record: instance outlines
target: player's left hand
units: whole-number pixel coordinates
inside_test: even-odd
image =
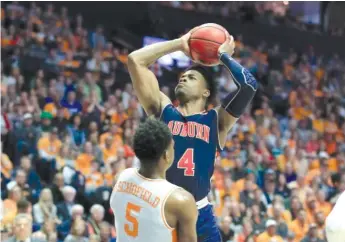
[[[181,52],[182,50],[189,58],[190,56],[190,52],[189,45],[188,43],[192,32],[197,28],[199,27],[196,27],[192,29],[182,36],[181,35],[180,39],[182,42],[182,48]]]
[[[232,56],[235,50],[235,42],[233,36],[229,35],[228,34],[227,39],[219,48],[218,51],[218,55],[220,55],[222,53],[226,53],[230,55],[231,56]]]

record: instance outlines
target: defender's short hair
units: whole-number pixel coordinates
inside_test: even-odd
[[[213,78],[213,72],[210,67],[206,67],[201,65],[195,64],[185,70],[185,72],[191,70],[193,70],[199,72],[204,78],[207,84],[207,88],[208,88],[210,92],[210,96],[208,98],[208,103],[212,102],[214,99],[217,93],[217,89],[218,85],[217,81]]]
[[[158,120],[149,117],[146,121],[140,124],[134,136],[134,140],[133,145],[134,151],[141,163],[154,163],[159,161],[159,160],[167,149],[170,144],[172,140],[172,136],[170,131],[166,124]]]

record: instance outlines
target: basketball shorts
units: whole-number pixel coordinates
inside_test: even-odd
[[[216,219],[214,215],[213,214],[213,206],[209,204],[208,205],[198,210],[199,214],[197,222],[197,230],[198,242],[221,242],[221,236],[218,228]]]

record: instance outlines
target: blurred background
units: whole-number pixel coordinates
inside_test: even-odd
[[[243,242],[267,242],[270,235],[276,234],[277,241],[300,242],[316,241],[325,242],[324,221],[341,192],[345,190],[345,47],[345,2],[196,2],[168,1],[157,2],[2,2],[1,15],[1,194],[0,212],[2,240],[14,236],[21,241],[32,235],[33,241],[116,241],[116,233],[109,201],[115,175],[125,168],[137,166],[138,162],[131,147],[133,134],[145,115],[134,93],[126,66],[128,53],[145,45],[178,37],[196,25],[211,22],[224,26],[236,39],[235,58],[255,75],[261,84],[251,106],[229,133],[226,149],[218,155],[210,196],[217,216],[224,241]],[[162,90],[174,100],[173,90],[179,76],[191,61],[181,53],[177,52],[162,58],[151,67],[159,80]],[[235,86],[227,70],[219,66],[213,68],[213,77],[219,81],[219,99]],[[218,104],[218,99],[211,107]]]

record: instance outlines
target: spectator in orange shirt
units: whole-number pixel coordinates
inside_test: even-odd
[[[38,142],[38,149],[39,155],[42,161],[38,167],[37,165],[37,171],[43,181],[45,181],[49,183],[51,182],[55,172],[56,166],[56,158],[59,154],[62,144],[58,137],[58,130],[55,126],[50,133],[46,136],[41,137]]]
[[[73,59],[74,58],[73,53],[72,51],[67,51],[66,55],[66,59],[65,60],[61,60],[59,63],[60,66],[62,66],[67,69],[75,69],[79,68],[80,64],[80,62]]]
[[[76,160],[75,165],[75,169],[80,171],[83,175],[87,176],[87,175],[91,174],[91,164],[94,159],[92,146],[91,142],[86,142],[84,145],[84,152],[79,155]]]
[[[307,233],[308,231],[308,224],[307,220],[306,213],[302,207],[298,212],[297,217],[296,219],[292,221],[289,227],[290,230],[295,234],[295,238],[297,241],[301,241]]]
[[[234,183],[233,188],[234,189],[239,192],[242,192],[245,188],[245,184],[247,181],[251,183],[250,184],[251,190],[255,190],[257,187],[256,183],[255,185],[256,179],[255,173],[251,170],[248,169],[247,171],[243,171],[246,173],[244,178],[242,178],[238,180]],[[241,159],[239,158],[237,158],[235,159],[237,167],[242,166],[240,163],[241,163]],[[248,183],[247,185],[249,185]]]
[[[257,239],[256,242],[271,242],[269,241],[283,242],[283,240],[280,236],[276,234],[276,230],[277,222],[274,220],[268,219],[270,220],[267,220],[265,225],[266,229],[266,231],[260,234]]]
[[[320,110],[316,110],[315,115],[312,116],[312,126],[314,130],[321,134],[323,134],[325,130],[325,122],[323,118],[322,117],[322,111]]]
[[[100,136],[100,145],[104,145],[105,143],[106,138],[109,136],[113,137],[113,144],[111,144],[116,146],[114,147],[117,147],[122,146],[123,142],[122,138],[119,133],[119,128],[117,124],[112,124],[110,127],[109,131],[104,133]]]
[[[109,136],[108,136],[105,141],[105,143],[102,147],[101,149],[103,154],[103,159],[104,163],[108,164],[110,161],[115,159],[117,155],[117,149],[113,142],[113,137]]]
[[[55,127],[54,127],[51,132],[48,136],[44,136],[39,139],[38,144],[38,149],[40,157],[46,160],[50,160],[55,159],[58,155],[60,151],[62,144],[58,137],[58,129]]]
[[[1,153],[1,174],[2,174],[7,178],[9,179],[11,175],[13,168],[13,164],[9,158],[7,154]]]
[[[335,137],[335,135],[333,134],[328,134],[330,133],[326,134],[325,134],[326,150],[329,155],[333,155],[337,150],[337,143]]]
[[[325,126],[325,132],[331,134],[333,134],[337,132],[338,131],[338,127],[336,117],[334,113],[331,113],[329,117],[329,119],[330,120],[326,121]]]
[[[318,163],[316,163],[316,168],[312,170],[309,171],[304,178],[307,184],[310,184],[313,179],[322,175],[322,174],[326,174],[329,173],[328,168],[328,154],[325,152],[320,152],[320,156],[319,154],[320,159]]]
[[[104,184],[103,174],[100,171],[100,165],[98,161],[94,159],[91,163],[90,173],[88,174],[86,174],[86,191],[88,192],[92,192],[96,189]]]
[[[20,187],[15,185],[15,186],[10,189],[9,190],[8,198],[3,201],[3,217],[1,222],[2,226],[6,227],[11,225],[14,219],[17,214],[17,202],[21,199],[22,195],[22,191]]]
[[[124,121],[126,121],[128,118],[128,116],[126,112],[125,111],[124,107],[122,103],[119,103],[118,105],[118,109],[116,113],[113,114],[111,118],[111,122],[119,125],[122,125]]]
[[[328,202],[326,200],[326,195],[324,190],[320,189],[321,190],[318,190],[316,195],[318,204],[319,206],[319,210],[325,215],[323,216],[328,216],[332,209],[332,205]]]

